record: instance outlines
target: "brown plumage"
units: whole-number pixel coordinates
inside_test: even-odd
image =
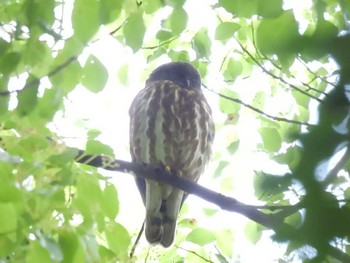
[[[198,71],[186,62],[173,62],[161,66],[154,70],[146,82],[145,88],[141,90],[135,98],[129,110],[130,118],[130,149],[133,162],[160,164],[174,169],[190,180],[197,181],[202,173],[211,156],[211,149],[214,136],[214,124],[211,114],[211,110],[201,90],[201,80]],[[146,209],[145,232],[147,240],[151,243],[159,243],[168,248],[173,242],[178,213],[187,195],[183,191],[168,185],[163,184],[137,177],[136,182]]]

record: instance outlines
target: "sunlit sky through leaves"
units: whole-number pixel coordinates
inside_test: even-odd
[[[105,89],[98,93],[93,93],[81,86],[73,91],[66,99],[65,109],[56,116],[50,128],[56,132],[67,145],[81,148],[85,147],[88,131],[92,129],[101,131],[97,139],[112,147],[117,159],[130,160],[129,149],[129,121],[128,110],[133,98],[143,87],[149,73],[158,66],[169,61],[168,57],[162,57],[149,63],[142,51],[134,54],[130,47],[125,47],[108,34],[120,25],[114,24],[106,28],[102,28],[95,41],[88,46],[79,60],[83,65],[90,54],[97,56],[108,70],[109,77]],[[254,193],[253,180],[255,172],[263,170],[270,173],[281,174],[287,171],[285,166],[274,164],[265,153],[257,149],[257,144],[262,142],[258,129],[258,121],[255,113],[243,107],[238,116],[232,116],[239,119],[234,125],[224,125],[227,116],[219,111],[219,97],[207,90],[203,90],[213,111],[218,130],[214,146],[214,159],[198,183],[211,189],[236,198],[241,201],[250,204],[260,204]],[[290,102],[283,91],[276,89],[274,96],[267,93],[272,85],[279,85],[260,70],[254,70],[253,74],[236,79],[234,83],[226,83],[221,79],[220,68],[223,58],[231,51],[235,57],[235,49],[239,50],[239,44],[233,38],[224,45],[218,41],[212,41],[209,71],[203,82],[209,88],[219,92],[224,89],[230,89],[239,95],[240,99],[248,103],[258,103],[256,96],[258,90],[265,98],[265,105],[262,105],[264,112],[289,118],[299,113],[295,102]],[[219,209],[215,206],[190,195],[183,208],[179,223],[185,219],[194,219],[199,227],[210,229],[222,228],[233,229],[235,246],[241,256],[242,262],[263,262],[271,262],[280,258],[284,253],[283,249],[278,249],[279,245],[268,238],[273,231],[265,231],[263,239],[256,245],[248,241],[244,234],[248,220],[239,215],[222,211],[217,212],[214,216],[209,217],[203,212],[203,208]],[[120,202],[120,213],[116,219],[129,230],[132,235],[136,234],[141,226],[144,216],[144,207],[131,175],[101,171],[102,174],[110,178],[117,186]],[[209,36],[213,37],[215,33],[217,16],[211,7],[216,1],[204,0],[187,0],[185,6],[189,19],[187,28],[180,38],[186,39],[191,38],[193,34],[202,28],[207,28]],[[312,4],[312,0],[304,1],[291,1],[285,1],[285,9],[293,8],[296,19],[300,22],[299,30],[303,32],[307,26],[308,11]],[[148,25],[143,47],[149,47],[157,43],[151,43],[151,37],[159,30],[161,20],[169,15],[171,9],[165,8],[162,12],[158,12],[155,19]],[[65,25],[66,31],[61,34],[72,35],[69,17],[73,5],[66,3],[64,12],[67,16]],[[240,138],[239,150],[232,156],[226,149],[228,140],[232,142],[234,138]],[[215,171],[221,159],[231,161],[223,170],[216,176]],[[297,69],[300,65],[296,63],[292,67],[296,73],[301,74]],[[140,246],[147,246],[144,237]],[[13,81],[14,86],[18,85],[22,80]],[[153,249],[161,253],[162,249],[157,247]],[[178,233],[179,238],[187,233]],[[302,79],[306,76],[300,75],[297,79]],[[216,180],[217,176],[221,176],[221,180]],[[194,60],[195,53],[190,54]],[[238,105],[232,102],[233,107]],[[316,121],[316,116],[311,117]],[[59,13],[63,10],[55,10]]]

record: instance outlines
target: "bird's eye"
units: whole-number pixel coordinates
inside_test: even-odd
[[[187,85],[187,87],[191,87],[191,80],[187,79],[186,81]]]

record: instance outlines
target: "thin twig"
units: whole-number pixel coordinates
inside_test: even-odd
[[[322,100],[317,97],[312,95],[307,92],[288,82],[282,78],[278,76],[277,76],[269,71],[252,55],[241,43],[237,41],[237,42],[245,53],[254,61],[259,68],[263,70],[263,72],[267,74],[273,78],[278,80],[294,89],[303,94],[321,103],[322,103]]]
[[[205,261],[205,262],[214,263],[214,262],[198,254],[197,252],[183,248],[175,244],[174,246],[179,249],[183,250],[189,253],[193,254],[199,258]]]
[[[230,97],[215,91],[214,90],[209,88],[204,84],[202,83],[203,86],[210,91],[219,96],[223,98],[240,104],[268,118],[272,119],[276,121],[281,121],[296,124],[298,125],[313,126],[312,124],[302,122],[281,117],[274,116],[267,113],[244,102],[239,99]]]

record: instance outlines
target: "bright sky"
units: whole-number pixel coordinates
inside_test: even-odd
[[[86,55],[90,52],[98,56],[109,71],[109,79],[105,89],[97,94],[93,94],[81,86],[68,96],[65,113],[55,118],[54,125],[66,143],[70,146],[84,147],[86,134],[89,129],[99,129],[103,133],[97,138],[112,147],[118,159],[130,160],[128,145],[129,137],[129,121],[128,110],[133,98],[144,86],[144,82],[151,70],[166,61],[157,60],[148,66],[142,54],[133,54],[130,48],[125,48],[114,39],[108,35],[108,30],[105,30],[105,36],[88,48]],[[252,182],[255,170],[261,170],[267,163],[271,163],[265,155],[257,151],[256,146],[260,139],[256,126],[257,121],[253,113],[247,109],[242,109],[240,113],[240,121],[238,126],[224,126],[216,135],[214,150],[218,151],[225,148],[227,139],[233,136],[238,136],[241,141],[239,150],[234,156],[230,156],[226,153],[221,153],[223,158],[232,162],[221,175],[227,185],[225,194],[229,195],[249,204],[258,204],[254,194]],[[215,216],[207,218],[203,215],[202,208],[214,206],[196,197],[190,197],[186,202],[190,211],[189,216],[195,218],[198,222],[198,226],[212,228],[220,222],[221,227],[234,229],[235,236],[234,254],[239,252],[241,262],[256,262],[257,257],[261,263],[274,261],[282,257],[283,250],[278,249],[279,245],[273,243],[268,237],[272,232],[267,230],[261,242],[255,245],[246,240],[244,233],[245,224],[249,221],[239,215],[226,212],[218,212]],[[117,220],[126,227],[132,235],[137,232],[143,221],[144,209],[132,177],[128,175],[103,171],[102,174],[111,177],[118,189],[121,208]],[[215,31],[216,14],[212,12],[210,5],[216,2],[208,0],[187,0],[185,7],[189,15],[189,31],[195,32],[202,27],[207,27],[210,33]],[[212,63],[208,76],[204,81],[206,85],[218,91],[226,85],[218,76],[220,64],[228,49],[213,41],[212,52]],[[270,84],[267,78],[263,73],[256,72],[254,76],[234,83],[235,90],[239,92],[242,99],[250,101],[254,95],[245,87],[253,87],[254,94],[257,89],[262,91]],[[212,175],[218,163],[214,161],[208,168],[206,173],[200,180],[200,184],[217,191],[222,190],[221,180],[212,179]],[[214,113],[214,118],[219,125],[223,123],[226,117],[220,113],[218,106],[218,98],[213,94],[205,91]],[[284,7],[292,7],[298,12],[305,12],[310,5],[312,0],[298,1],[288,0]],[[130,67],[126,86],[119,82],[118,75],[119,69],[126,64]],[[161,18],[167,16],[167,10],[149,28],[157,32]],[[286,104],[285,113],[293,111],[293,105]],[[270,166],[271,170],[278,171],[286,168],[278,166]],[[185,33],[183,38],[189,37]]]

